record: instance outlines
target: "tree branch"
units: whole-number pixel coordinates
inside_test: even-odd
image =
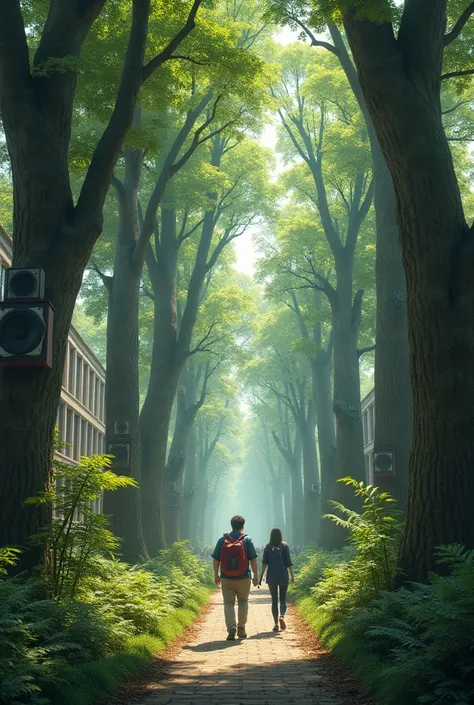
[[[103,284],[110,294],[112,290],[113,280],[113,276],[107,275],[102,272],[96,263],[92,259],[91,264],[92,268],[95,272],[100,278]]]
[[[28,94],[27,87],[31,78],[28,47],[22,13],[19,0],[10,0],[6,2],[0,2],[0,106],[3,112],[3,100],[12,100],[12,95],[21,91],[22,101],[31,106],[31,98]]]
[[[310,40],[313,47],[319,47],[324,48],[336,56],[339,56],[339,53],[335,46],[329,43],[324,41],[318,40],[312,31],[297,17],[288,13],[288,18],[301,28],[306,34]]]
[[[174,52],[192,31],[195,27],[195,22],[198,11],[204,0],[194,0],[193,4],[185,24],[182,28],[162,51],[145,65],[142,70],[142,81],[145,82],[153,73],[159,67],[173,56]]]
[[[444,40],[444,45],[445,47],[452,43],[461,33],[467,23],[471,17],[474,13],[474,2],[471,2],[465,9],[456,22],[451,30],[445,35]]]
[[[75,221],[92,228],[97,236],[101,233],[103,217],[102,209],[111,180],[115,164],[127,133],[133,122],[136,103],[142,82],[142,69],[148,30],[148,23],[150,0],[133,0],[132,22],[121,80],[113,112],[108,124],[94,151],[80,194],[75,211]]]
[[[452,78],[460,77],[464,76],[473,75],[474,73],[474,68],[470,69],[454,71],[446,73],[441,76],[441,80],[448,80]]]
[[[374,345],[362,348],[357,350],[357,356],[359,360],[364,354],[374,351],[376,347],[375,343]]]

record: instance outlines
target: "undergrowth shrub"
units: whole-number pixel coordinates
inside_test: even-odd
[[[438,549],[437,560],[450,570],[449,575],[431,574],[429,584],[414,583],[407,588],[385,593],[367,609],[351,620],[349,626],[355,636],[363,640],[382,662],[381,675],[390,682],[390,702],[425,703],[436,705],[447,703],[469,705],[474,702],[474,551],[468,551],[460,546],[449,546]]]
[[[328,515],[331,519],[348,530],[350,546],[348,551],[326,554],[318,550],[305,557],[297,575],[298,590],[296,594],[302,614],[319,633],[325,643],[341,658],[351,664],[383,705],[474,705],[474,551],[469,551],[458,545],[438,548],[437,562],[442,565],[442,574],[430,574],[428,584],[412,583],[401,589],[394,590],[394,580],[397,574],[396,558],[401,527],[400,518],[390,497],[374,488],[346,479],[345,483],[353,486],[357,495],[363,498],[363,511],[359,514],[338,504],[334,504],[340,515]]]
[[[152,561],[133,567],[119,561],[114,554],[120,543],[108,528],[106,517],[92,514],[90,503],[99,497],[102,489],[116,489],[131,483],[108,470],[110,459],[95,455],[92,459],[83,458],[77,467],[55,463],[55,490],[31,501],[36,503],[51,502],[55,505],[55,520],[34,541],[44,543],[50,556],[41,576],[7,578],[7,569],[17,561],[18,553],[15,549],[0,549],[0,704],[5,705],[91,705],[118,684],[121,679],[149,661],[191,622],[207,598],[212,576],[209,562],[205,563],[191,553],[185,543],[174,545]]]

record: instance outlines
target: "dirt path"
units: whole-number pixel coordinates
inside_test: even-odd
[[[350,696],[343,700],[336,695],[323,660],[308,647],[308,635],[300,634],[300,629],[294,626],[290,617],[287,631],[283,633],[272,633],[271,601],[266,590],[252,590],[247,628],[248,638],[243,641],[227,642],[223,616],[222,596],[217,592],[213,595],[211,607],[192,639],[176,654],[163,675],[163,680],[147,684],[147,697],[142,700],[144,705],[285,705],[292,703],[299,705],[348,705],[361,700]],[[141,699],[133,696],[129,691],[128,703],[136,702]]]

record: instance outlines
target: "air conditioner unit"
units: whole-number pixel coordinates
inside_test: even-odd
[[[41,301],[30,303],[22,301],[0,303],[0,366],[7,367],[52,367],[53,333],[53,322],[54,312],[52,306],[47,302]]]
[[[379,477],[390,477],[395,476],[395,462],[393,450],[378,450],[374,452],[374,478]]]
[[[26,300],[28,301],[37,300],[43,300],[45,293],[45,274],[43,270],[39,268],[11,268],[6,271],[5,278],[4,301]]]
[[[118,421],[114,422],[114,435],[120,437],[129,436],[130,432],[130,425],[128,421]]]
[[[112,470],[116,472],[119,471],[124,472],[130,470],[131,460],[131,443],[126,441],[122,441],[118,442],[106,442],[106,451],[107,455],[113,456],[112,461]]]

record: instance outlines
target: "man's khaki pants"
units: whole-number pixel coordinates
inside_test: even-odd
[[[238,626],[244,627],[247,623],[248,611],[248,602],[251,584],[251,579],[222,579],[221,582],[224,605],[225,620],[227,629],[234,628]],[[238,602],[238,621],[236,625],[235,617],[235,601],[236,597]]]

